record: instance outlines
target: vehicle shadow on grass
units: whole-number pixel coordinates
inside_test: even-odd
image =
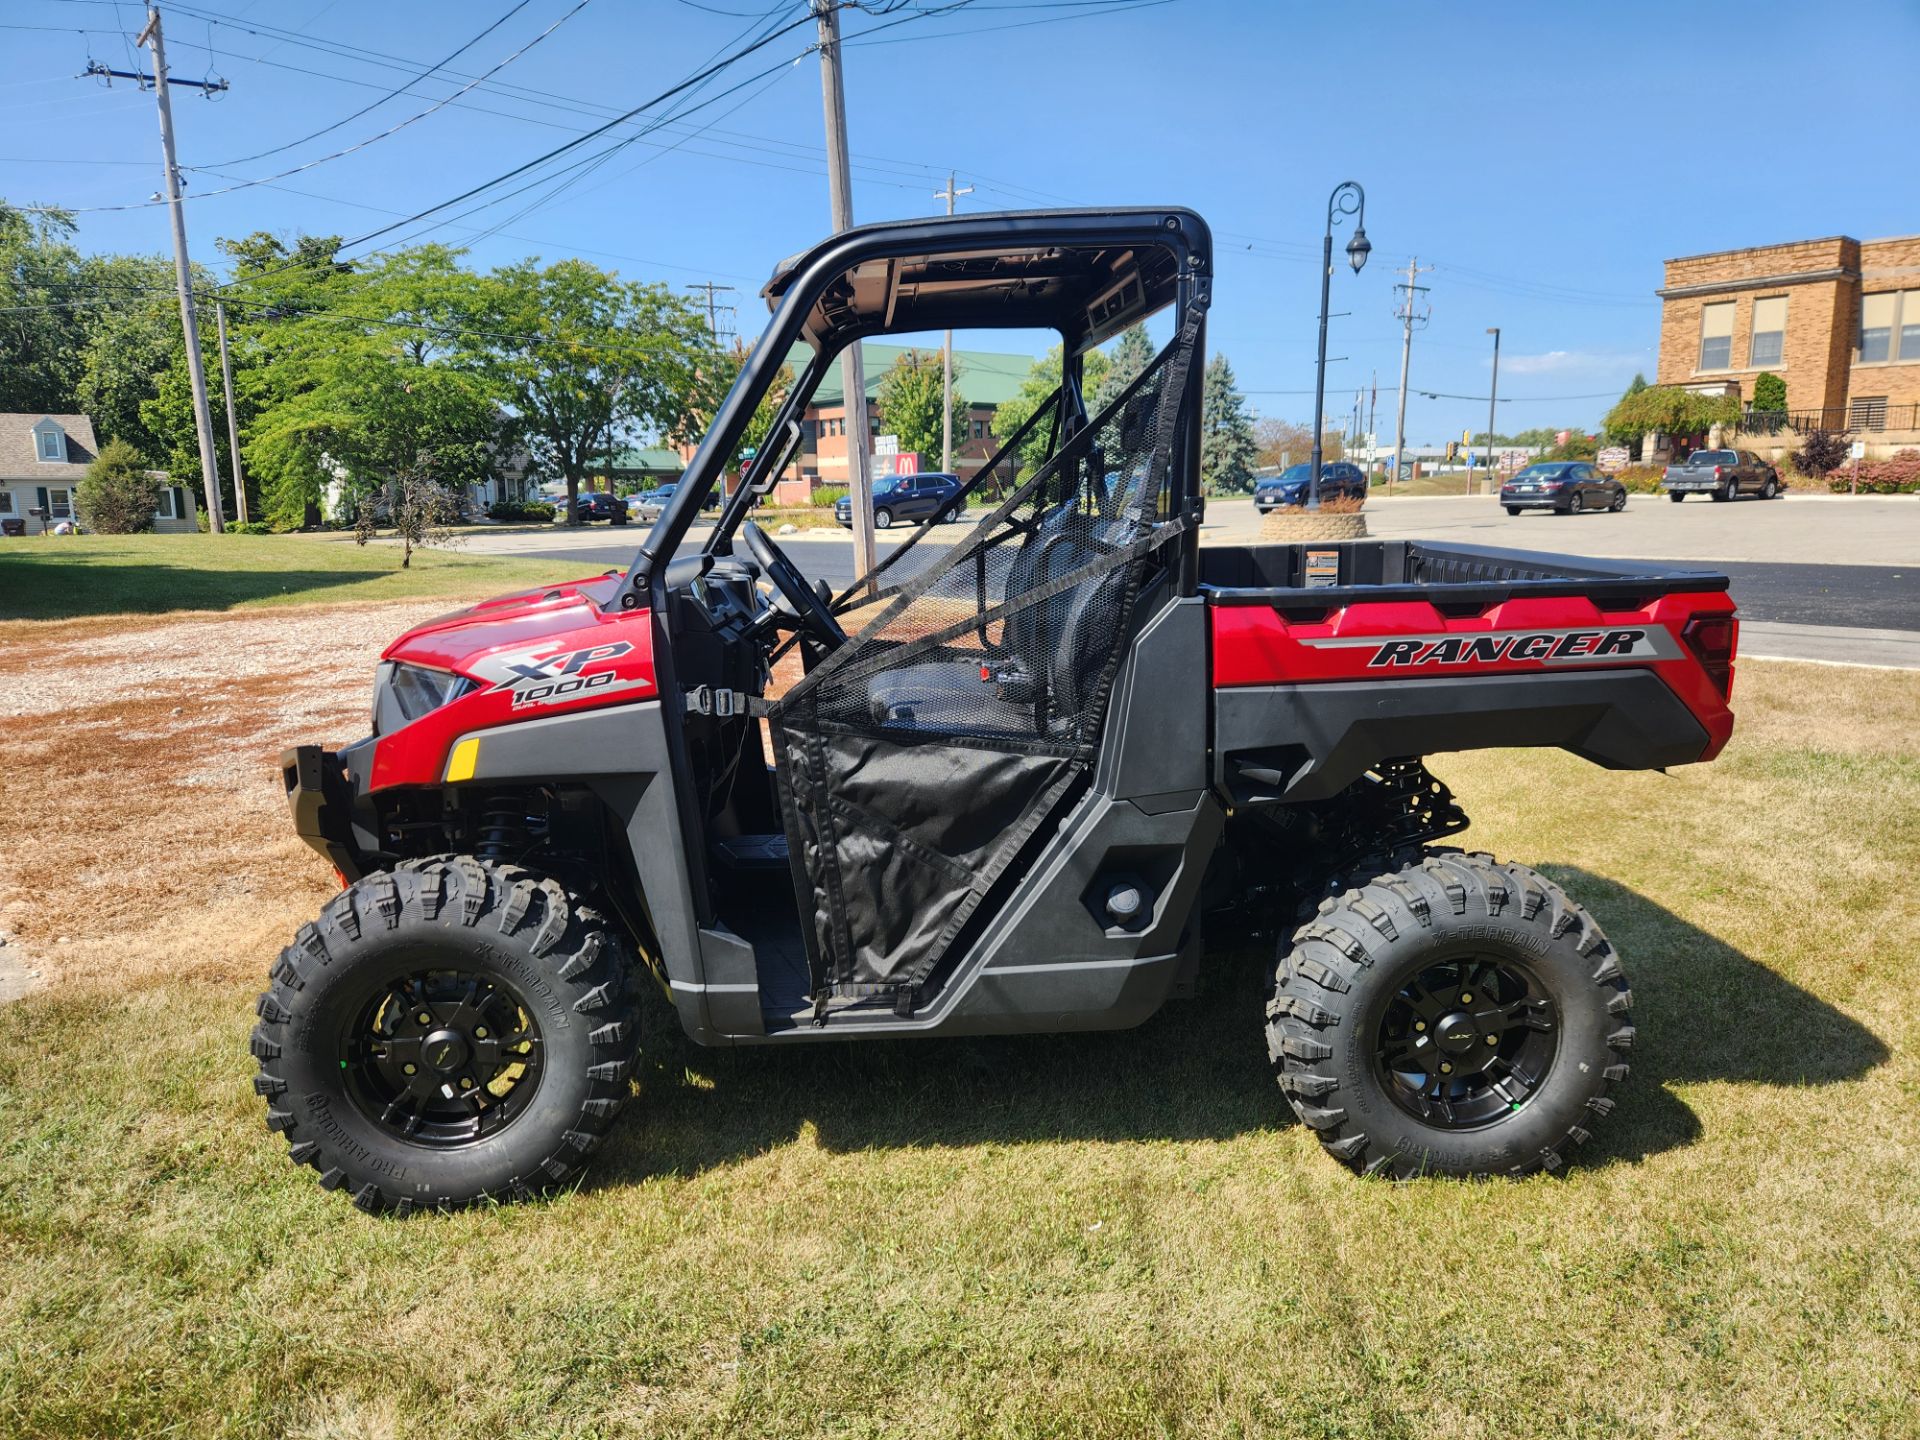
[[[186,610],[225,610],[244,603],[377,581],[382,572],[359,570],[210,569],[160,564],[85,565],[80,557],[52,555],[0,557],[12,562],[0,566],[0,621],[64,619],[127,613],[161,613]]]
[[[762,1153],[813,1127],[823,1147],[834,1152],[1072,1141],[1218,1140],[1295,1123],[1271,1075],[1261,1026],[1271,944],[1248,942],[1208,954],[1198,997],[1174,1003],[1136,1030],[1087,1034],[707,1049],[688,1041],[664,1003],[648,1004],[639,1113],[617,1131],[594,1175],[602,1185],[661,1174],[690,1174]],[[1568,867],[1541,867],[1593,910],[1624,957],[1635,995],[1632,1079],[1619,1095],[1619,1108],[1579,1157],[1584,1164],[1629,1163],[1694,1141],[1702,1125],[1669,1085],[1715,1081],[1814,1087],[1860,1078],[1889,1057],[1873,1032],[1714,936],[1611,879]]]

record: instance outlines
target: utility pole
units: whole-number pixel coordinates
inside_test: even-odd
[[[856,575],[866,576],[876,564],[876,557],[864,367],[858,340],[842,351],[843,410],[847,443],[848,475],[855,550],[854,567]],[[837,0],[809,0],[818,25],[832,223],[836,233],[851,228],[853,220]]]
[[[720,335],[717,322],[717,309],[724,308],[731,310],[732,306],[722,307],[716,306],[716,292],[732,292],[737,287],[709,282],[689,284],[686,288],[693,291],[704,291],[709,315],[710,334],[716,349],[720,346]]]
[[[1490,385],[1487,453],[1489,494],[1494,493],[1494,461],[1495,409],[1497,401],[1497,389],[1500,336],[1499,327],[1487,327],[1487,332],[1494,337],[1491,383]],[[1471,482],[1471,471],[1469,467],[1469,487]]]
[[[169,94],[172,85],[198,89],[205,94],[229,89],[227,81],[174,80],[168,76],[159,8],[148,9],[146,24],[134,44],[152,50],[155,74],[148,76],[90,63],[85,74],[130,79],[153,86],[156,96],[164,162],[165,194],[170,212],[176,275],[210,531],[222,534],[224,524],[206,379],[193,304],[191,277]]]
[[[942,471],[952,473],[952,332],[949,328],[945,333],[943,348],[943,438]],[[973,193],[973,187],[955,188],[955,172],[950,170],[945,190],[934,192],[936,198],[943,198],[946,203],[946,213],[950,218],[955,212],[955,202],[958,197]]]
[[[220,350],[224,400],[228,429],[237,521],[242,524],[248,523],[249,517],[235,407],[224,303],[217,301],[215,308]]]
[[[1415,284],[1421,270],[1415,257],[1410,259],[1406,282],[1398,288],[1404,291],[1402,302],[1395,312],[1403,321],[1403,349],[1399,387],[1393,460],[1388,479],[1389,494],[1397,481],[1404,444],[1404,428],[1409,370],[1411,338],[1416,318],[1424,324],[1429,312],[1416,313],[1416,293],[1424,293],[1430,288]]]

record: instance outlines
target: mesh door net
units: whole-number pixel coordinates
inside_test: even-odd
[[[1162,566],[1185,521],[1171,513],[1169,481],[1176,429],[1198,327],[1189,323],[1144,373],[949,551],[905,585],[870,622],[769,710],[800,911],[809,916],[818,998],[892,994],[905,1007],[1014,857],[1092,764],[1138,591]]]

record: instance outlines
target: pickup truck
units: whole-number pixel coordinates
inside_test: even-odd
[[[1763,499],[1775,499],[1782,491],[1777,469],[1753,452],[1733,449],[1709,449],[1696,451],[1678,464],[1669,464],[1664,471],[1662,486],[1671,502],[1680,503],[1690,494],[1709,494],[1714,501],[1729,501],[1742,494],[1756,495]]]
[[[779,267],[764,291],[773,315],[678,488],[625,570],[508,596],[414,628],[389,645],[375,678],[374,733],[344,746],[301,745],[281,762],[293,824],[343,886],[274,960],[251,1042],[268,1123],[298,1162],[369,1210],[467,1205],[568,1184],[632,1097],[643,989],[699,1044],[771,1046],[1128,1028],[1230,968],[1222,936],[1278,933],[1264,1004],[1245,1018],[1266,1043],[1281,1096],[1330,1155],[1365,1174],[1506,1176],[1561,1169],[1615,1107],[1635,1040],[1623,963],[1595,917],[1540,870],[1447,845],[1469,822],[1427,758],[1483,747],[1561,748],[1608,768],[1650,769],[1711,760],[1729,739],[1737,620],[1725,577],[1708,571],[1406,541],[1200,546],[1202,341],[1215,275],[1206,224],[1177,206],[889,221],[840,233]],[[979,475],[1043,436],[1048,456],[950,546],[925,522],[839,597],[813,583],[748,514],[800,446],[804,408],[848,342],[955,325],[1051,328],[1063,337],[1063,381]],[[1091,412],[1082,385],[1085,354],[1156,311],[1170,311],[1165,347],[1140,375]],[[774,387],[772,435],[710,529],[693,522]],[[1185,1043],[1158,1027],[1138,1044]]]

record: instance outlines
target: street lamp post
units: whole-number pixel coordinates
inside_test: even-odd
[[[1357,182],[1344,181],[1329,196],[1327,222],[1323,244],[1322,284],[1311,462],[1307,508],[1317,510],[1320,504],[1319,489],[1323,457],[1323,418],[1327,331],[1332,265],[1333,228],[1339,218],[1349,215],[1356,216],[1356,229],[1346,249],[1349,262],[1355,274],[1362,270],[1371,248],[1364,229],[1364,191]]]
[[[1494,440],[1495,430],[1494,420],[1497,397],[1498,363],[1501,330],[1497,327],[1488,327],[1486,332],[1494,336],[1492,375],[1490,387],[1488,441],[1487,449],[1489,473],[1488,482],[1490,494],[1495,492]]]

